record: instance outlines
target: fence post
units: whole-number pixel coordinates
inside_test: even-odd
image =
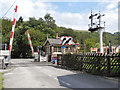
[[[110,55],[108,55],[107,58],[107,76],[110,76],[111,69],[110,71],[111,67],[110,60]]]
[[[100,56],[97,54],[94,56],[98,58],[97,62],[96,67],[98,67],[97,72],[98,70],[97,74],[100,74],[98,75],[102,74],[100,71],[101,67],[100,63],[100,59],[101,55]]]
[[[63,59],[64,55],[61,55],[61,67],[63,67]]]
[[[81,59],[80,60],[80,71],[82,71],[83,64],[82,66],[83,63],[82,63],[84,55],[80,55]]]
[[[60,57],[59,59],[60,55],[57,55],[57,64],[59,67],[59,61]]]

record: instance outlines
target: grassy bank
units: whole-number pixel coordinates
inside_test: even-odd
[[[0,90],[2,90],[3,86],[2,87],[3,83],[3,80],[2,73],[0,73]]]

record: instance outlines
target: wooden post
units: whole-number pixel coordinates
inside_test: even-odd
[[[108,54],[107,59],[107,76],[110,76],[110,71],[111,67],[110,62],[110,56]]]
[[[57,64],[59,67],[59,55],[57,55]]]
[[[83,58],[85,56],[81,55],[80,54],[81,59],[80,60],[80,71],[82,71],[82,70],[83,64],[82,66],[83,62],[82,64]]]
[[[63,66],[63,53],[61,56],[61,66]]]
[[[98,56],[98,62],[97,60],[98,66],[98,73],[99,75],[102,74],[100,71],[101,66],[100,68],[101,64],[100,66],[100,56],[98,54],[97,58]]]

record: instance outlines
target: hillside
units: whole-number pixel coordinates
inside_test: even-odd
[[[28,57],[32,55],[31,51],[27,37],[27,35],[26,31],[29,30],[29,31],[33,45],[33,46],[36,52],[37,50],[37,46],[43,45],[48,35],[49,38],[55,38],[57,31],[59,34],[59,36],[72,36],[74,40],[74,42],[77,42],[77,40],[80,44],[82,50],[84,48],[84,44],[86,44],[86,49],[84,50],[89,51],[90,49],[90,47],[95,47],[95,43],[96,44],[98,45],[97,47],[99,47],[99,40],[99,36],[98,32],[93,32],[93,33],[86,31],[74,30],[69,28],[61,27],[60,27],[55,24],[55,20],[49,15],[51,14],[46,14],[44,17],[44,19],[42,18],[37,19],[33,17],[29,18],[29,21],[24,21],[22,17],[21,16],[17,22],[16,21],[16,26],[14,38],[13,42],[12,57]],[[10,36],[11,32],[12,25],[12,21],[8,19],[2,19],[2,43],[7,43],[9,45]],[[111,39],[112,43],[112,45],[117,45],[118,43],[118,36],[120,36],[120,32],[117,32],[113,34],[106,32],[104,32],[103,35],[103,40],[105,45],[108,45],[108,43]]]

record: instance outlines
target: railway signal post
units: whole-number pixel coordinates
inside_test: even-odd
[[[103,53],[103,41],[102,37],[103,35],[103,31],[102,31],[105,27],[101,25],[101,17],[104,16],[105,16],[105,14],[101,15],[99,10],[99,14],[93,14],[91,10],[91,16],[88,18],[91,19],[91,24],[89,25],[89,29],[88,30],[92,32],[97,31],[99,32],[99,36],[100,44],[100,53]],[[99,16],[96,18],[99,20],[97,24],[97,22],[94,23],[93,20],[95,16]]]

